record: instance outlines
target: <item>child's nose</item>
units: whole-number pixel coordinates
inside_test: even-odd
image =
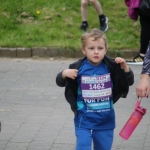
[[[98,53],[98,49],[96,47],[95,52],[96,53]]]

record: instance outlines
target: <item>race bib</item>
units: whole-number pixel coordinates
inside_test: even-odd
[[[92,76],[81,76],[81,83],[82,97],[84,98],[93,99],[91,98],[96,99],[101,98],[108,97],[112,95],[112,85],[111,81],[110,74],[104,74],[106,75]]]

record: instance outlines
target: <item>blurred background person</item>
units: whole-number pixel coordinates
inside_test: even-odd
[[[90,1],[90,2],[94,7],[98,14],[98,16],[100,24],[100,30],[104,32],[108,30],[108,19],[103,13],[102,7],[98,0],[86,0],[81,0],[81,9],[82,23],[80,27],[80,28],[82,31],[86,31],[88,27],[87,14],[88,16],[88,7],[87,9],[88,5],[88,2]]]
[[[150,85],[149,81],[150,73],[150,42],[145,56],[142,70],[140,80],[138,84],[137,83],[136,91],[137,97],[147,97],[147,99],[150,93]]]

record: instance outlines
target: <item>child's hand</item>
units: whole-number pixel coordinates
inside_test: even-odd
[[[122,68],[122,70],[123,68],[125,72],[129,72],[129,68],[126,63],[126,62],[123,58],[119,57],[117,57],[116,56],[115,61],[118,65],[119,63]]]
[[[64,78],[69,77],[67,78],[75,79],[77,77],[78,71],[77,69],[65,69],[62,73],[62,77]]]

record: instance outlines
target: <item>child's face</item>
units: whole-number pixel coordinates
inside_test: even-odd
[[[98,40],[93,40],[93,37],[91,37],[87,39],[85,45],[86,46],[82,48],[82,50],[83,54],[87,57],[88,61],[92,63],[93,65],[97,65],[100,64],[106,53],[105,41],[101,38],[97,39]]]

